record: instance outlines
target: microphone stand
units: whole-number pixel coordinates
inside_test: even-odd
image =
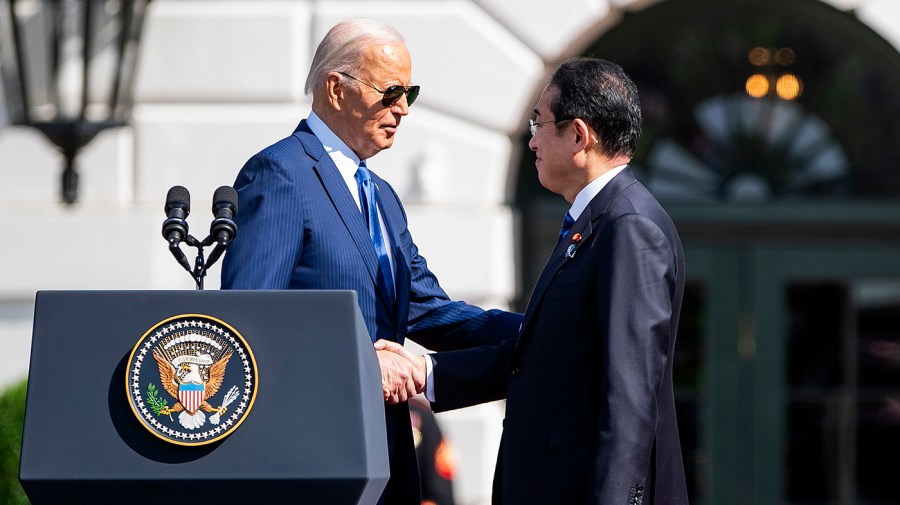
[[[195,259],[193,271],[187,261],[178,261],[191,275],[195,282],[197,290],[204,290],[204,280],[208,269],[222,256],[230,241],[224,237],[217,240],[210,234],[201,241],[190,234],[182,241],[197,249],[197,255]],[[177,258],[185,258],[178,245],[170,243],[169,247],[173,254]],[[217,244],[207,260],[204,254],[204,248],[216,243]]]

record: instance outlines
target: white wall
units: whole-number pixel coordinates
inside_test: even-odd
[[[652,0],[404,0],[382,1],[298,0],[294,1],[154,0],[150,5],[142,43],[132,127],[104,132],[78,158],[82,182],[79,205],[70,209],[58,204],[61,158],[49,142],[35,132],[13,127],[0,128],[0,306],[0,388],[27,374],[33,299],[37,289],[193,289],[193,281],[172,259],[160,234],[166,190],[177,183],[192,191],[192,233],[203,236],[211,218],[208,210],[214,188],[231,183],[244,161],[256,151],[289,134],[310,107],[302,89],[314,47],[331,25],[348,17],[363,16],[384,20],[404,33],[413,57],[413,79],[423,90],[393,148],[377,156],[370,166],[393,183],[405,202],[415,239],[449,294],[481,305],[504,307],[515,296],[514,216],[509,203],[513,149],[550,69],[558,61],[579,51],[629,11],[656,3]],[[460,505],[487,503],[502,418],[502,404],[439,415],[460,452],[461,466],[456,490]],[[837,7],[851,10],[893,44],[900,45],[900,3],[893,0],[831,0]],[[207,281],[207,289],[218,288],[218,265]],[[7,119],[0,106],[0,127]]]

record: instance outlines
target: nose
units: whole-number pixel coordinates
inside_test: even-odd
[[[402,116],[408,115],[409,111],[409,107],[406,94],[403,94],[391,107],[391,111]]]
[[[535,138],[536,137],[532,136],[529,141],[528,144],[529,148],[533,151],[536,151],[537,149]]]

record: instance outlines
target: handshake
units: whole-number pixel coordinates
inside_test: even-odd
[[[415,355],[398,343],[385,340],[379,340],[374,343],[380,366],[383,392],[385,402],[389,404],[396,404],[406,401],[425,390],[426,378],[426,356]]]

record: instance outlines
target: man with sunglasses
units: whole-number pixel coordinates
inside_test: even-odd
[[[522,315],[480,308],[449,300],[410,236],[404,209],[392,187],[370,170],[373,156],[391,146],[402,119],[418,96],[419,86],[411,84],[411,58],[401,35],[395,29],[373,20],[355,19],[334,25],[321,42],[314,56],[305,89],[312,94],[312,111],[290,136],[266,148],[246,162],[233,185],[239,194],[238,233],[223,261],[222,289],[349,289],[357,291],[360,310],[372,340],[381,339],[402,344],[407,336],[428,349],[458,349],[515,337]],[[407,359],[393,352],[378,351],[385,399],[387,437],[392,475],[379,502],[389,505],[420,505],[419,480],[407,399],[421,389],[426,378]]]
[[[688,503],[673,392],[673,355],[685,278],[684,256],[678,233],[666,212],[628,167],[641,131],[641,110],[636,86],[617,64],[594,58],[577,58],[565,62],[556,70],[534,109],[535,118],[529,122],[539,181],[545,188],[564,197],[570,206],[555,246],[529,300],[519,338],[498,346],[433,354],[434,411],[442,411],[506,397],[506,414],[494,482],[494,505],[594,504],[684,505]],[[389,343],[377,343],[375,348],[388,348],[415,360],[406,350]]]

